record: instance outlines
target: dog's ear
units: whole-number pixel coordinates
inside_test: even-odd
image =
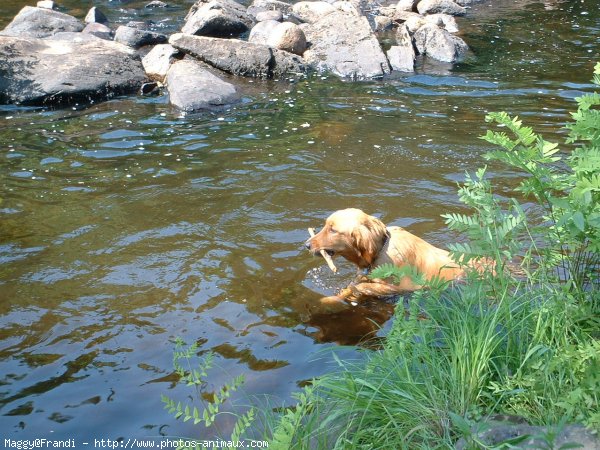
[[[353,242],[356,249],[361,258],[369,265],[370,265],[374,262],[383,246],[387,236],[387,227],[378,219],[369,215],[369,220],[367,220],[353,230],[352,233]]]

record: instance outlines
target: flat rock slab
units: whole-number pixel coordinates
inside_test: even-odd
[[[173,63],[167,73],[165,80],[171,104],[186,112],[191,112],[225,106],[239,101],[240,97],[234,86],[213,74],[196,61],[188,60],[181,60]]]
[[[229,73],[242,76],[268,79],[282,77],[289,75],[296,75],[306,71],[302,58],[287,52],[275,49],[262,45],[235,39],[224,39],[182,34],[175,34],[170,37],[169,42],[172,46],[214,67]]]
[[[81,32],[85,25],[74,17],[51,9],[25,6],[4,29],[0,31],[0,35],[11,36],[19,36],[41,38],[51,36],[58,32]]]
[[[0,36],[0,103],[53,106],[104,100],[120,95],[129,94],[137,91],[146,78],[141,62],[134,51],[118,43],[97,39],[82,41],[43,39]]]
[[[390,72],[389,63],[369,25],[368,20],[363,16],[357,16],[352,14],[336,11],[326,15],[315,23],[303,25],[303,30],[310,45],[308,50],[303,55],[306,61],[321,71],[331,72],[343,78],[356,79],[365,79],[380,78]]]

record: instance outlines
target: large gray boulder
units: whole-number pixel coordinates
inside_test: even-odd
[[[309,43],[309,49],[302,55],[307,62],[321,71],[331,72],[343,78],[356,79],[366,79],[379,78],[390,72],[388,61],[366,18],[362,16],[358,16],[338,11],[326,15],[315,23],[303,25],[303,30]]]
[[[183,33],[187,34],[218,37],[229,37],[238,36],[243,33],[252,28],[255,22],[253,17],[248,14],[245,7],[233,0],[199,0],[192,6],[185,19],[185,23],[182,29]]]
[[[241,98],[234,86],[213,74],[199,62],[190,60],[181,60],[173,63],[167,73],[165,80],[171,104],[186,112],[191,112],[228,105],[236,102]]]
[[[420,54],[424,54],[439,61],[450,62],[454,62],[462,58],[469,50],[468,46],[461,38],[450,33],[446,30],[439,27],[433,24],[426,24],[418,29],[413,36],[416,48]]]
[[[51,36],[59,32],[79,32],[83,30],[84,24],[74,17],[51,9],[25,6],[4,29],[0,31],[0,35],[11,36],[17,36],[41,38]]]
[[[64,105],[78,103],[88,103],[95,100],[104,100],[120,95],[136,92],[146,79],[141,62],[133,50],[118,43],[96,39],[79,42],[68,40],[43,39],[0,36],[0,103],[11,103],[29,105]]]
[[[224,39],[180,34],[171,35],[169,42],[172,46],[216,68],[235,75],[260,78],[277,78],[306,72],[306,68],[302,59],[296,55],[262,45],[234,39]]]
[[[439,13],[452,15],[455,16],[462,16],[466,14],[466,8],[462,6],[451,0],[421,0],[417,5],[417,9],[419,13],[423,15],[428,14],[435,14]]]

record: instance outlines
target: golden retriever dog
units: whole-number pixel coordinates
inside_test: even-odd
[[[314,255],[319,254],[322,250],[332,257],[340,256],[353,263],[358,267],[359,275],[356,281],[337,296],[327,297],[326,300],[355,300],[364,297],[382,297],[416,290],[425,286],[416,284],[407,276],[401,279],[399,284],[393,284],[383,280],[367,280],[362,274],[382,264],[391,263],[398,267],[412,266],[428,280],[439,278],[446,281],[456,280],[462,277],[465,273],[462,267],[452,260],[448,251],[436,247],[398,226],[387,227],[382,221],[357,209],[351,208],[334,212],[326,220],[324,227],[306,242],[306,246]]]

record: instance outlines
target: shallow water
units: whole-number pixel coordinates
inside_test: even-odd
[[[183,401],[192,391],[174,384],[172,353],[175,337],[198,343],[201,353],[212,349],[218,357],[205,390],[210,391],[231,377],[243,373],[248,381],[233,401],[247,405],[249,395],[271,394],[275,404],[286,400],[298,386],[332,367],[331,347],[342,357],[358,356],[354,347],[338,347],[385,333],[394,304],[379,302],[335,312],[318,305],[318,298],[347,283],[354,269],[340,262],[341,273],[336,276],[303,249],[307,226],[319,226],[331,211],[352,205],[379,216],[388,224],[400,225],[442,247],[458,238],[445,229],[440,213],[459,210],[455,187],[466,172],[484,164],[481,155],[490,148],[477,137],[486,131],[485,112],[503,110],[517,114],[551,140],[561,139],[576,96],[592,88],[588,80],[599,56],[600,20],[598,1],[576,2],[496,1],[477,5],[459,25],[474,54],[457,66],[419,63],[418,73],[381,82],[345,83],[326,76],[284,83],[244,82],[245,102],[228,110],[182,117],[163,98],[124,98],[83,108],[54,111],[0,107],[0,380],[0,427],[8,438],[128,438],[160,435],[210,437],[192,425],[177,422],[162,409],[161,393]],[[177,2],[167,11],[141,10],[146,1],[116,2],[96,1],[114,23],[140,18],[153,20],[157,29],[175,30],[191,2]],[[69,0],[60,3],[82,18],[91,2]],[[20,4],[0,5],[0,26],[4,26]],[[492,165],[491,172],[504,187],[512,175]]]

